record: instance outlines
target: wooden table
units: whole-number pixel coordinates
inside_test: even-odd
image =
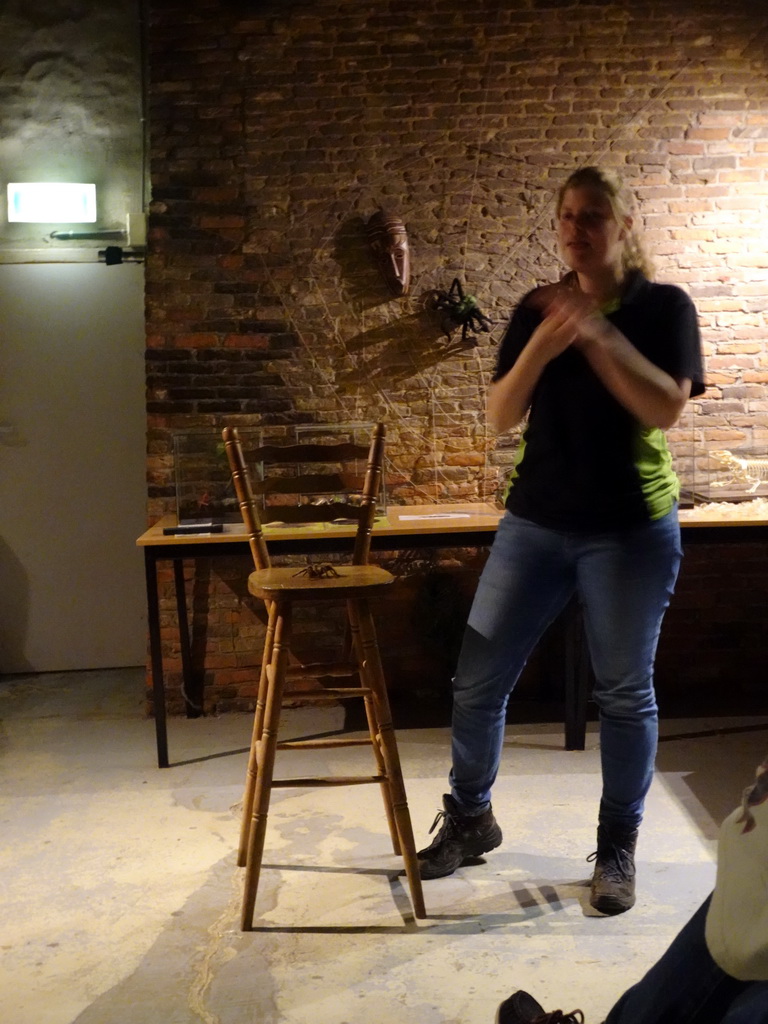
[[[168,747],[157,574],[157,562],[172,561],[183,675],[186,693],[192,676],[191,646],[183,574],[184,559],[213,558],[250,552],[243,524],[225,524],[223,532],[180,535],[165,535],[162,530],[176,524],[176,516],[166,516],[140,536],[136,543],[144,552],[151,668],[158,761],[159,767],[168,767]],[[371,548],[381,550],[467,546],[472,547],[491,545],[503,510],[488,503],[394,506],[374,522]],[[264,532],[271,554],[313,554],[350,551],[355,525],[322,524],[265,527]]]
[[[185,690],[192,677],[190,638],[183,574],[183,559],[213,558],[249,552],[243,524],[226,524],[222,534],[164,535],[163,529],[176,523],[175,517],[166,516],[139,537],[136,543],[144,552],[147,599],[151,674],[153,691],[158,763],[160,768],[169,766],[157,575],[157,562],[172,561]],[[483,547],[491,544],[504,511],[489,503],[405,506],[392,507],[374,523],[371,548],[378,550],[450,547]],[[565,679],[565,748],[570,750],[584,749],[590,672],[578,621],[566,626],[563,670]],[[346,525],[308,524],[264,528],[268,546],[273,554],[310,554],[348,550],[355,527]],[[680,514],[684,543],[723,543],[765,541],[768,537],[768,518],[713,519],[696,509],[683,509]]]

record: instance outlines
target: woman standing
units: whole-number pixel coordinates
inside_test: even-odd
[[[652,669],[661,623],[675,585],[681,554],[677,504],[679,489],[663,431],[676,423],[689,397],[704,391],[697,316],[689,297],[678,287],[653,283],[620,182],[599,168],[586,167],[572,173],[559,192],[556,211],[559,244],[569,271],[560,283],[535,289],[519,303],[501,343],[495,375],[488,397],[488,420],[500,432],[513,428],[529,413],[509,484],[505,511],[473,602],[454,681],[451,788],[433,825],[443,824],[431,845],[419,853],[422,879],[449,875],[466,860],[496,848],[503,839],[491,807],[491,790],[498,771],[508,697],[540,636],[575,593],[580,599],[595,678],[594,699],[599,707],[602,786],[590,903],[603,914],[627,911],[635,902],[634,851],[645,798],[653,776],[658,728]]]

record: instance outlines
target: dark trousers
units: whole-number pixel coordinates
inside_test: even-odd
[[[623,995],[608,1014],[605,1024],[768,1024],[768,982],[742,982],[734,979],[717,966],[706,946],[704,930],[709,897],[680,932],[666,952],[640,981]]]

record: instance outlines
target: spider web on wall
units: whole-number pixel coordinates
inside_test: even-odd
[[[561,275],[552,224],[555,189],[575,166],[593,163],[615,164],[614,147],[621,153],[640,134],[647,136],[670,88],[682,74],[700,62],[688,57],[660,74],[654,90],[628,90],[624,112],[613,124],[592,129],[591,148],[575,159],[565,146],[552,144],[549,163],[540,162],[546,148],[539,145],[535,164],[522,154],[518,136],[481,111],[474,127],[445,140],[434,138],[403,151],[395,134],[376,159],[363,151],[346,177],[306,202],[297,216],[284,205],[279,216],[281,244],[264,258],[264,268],[281,311],[297,335],[312,378],[312,413],[353,420],[382,418],[388,423],[388,455],[410,501],[427,501],[472,494],[486,500],[497,492],[499,472],[510,464],[513,447],[507,438],[497,440],[485,425],[484,398],[492,374],[498,342],[515,303],[534,285]],[[379,276],[367,246],[365,222],[380,206],[393,212],[406,223],[411,247],[411,289],[407,296],[393,300]],[[454,333],[448,338],[426,301],[435,290],[446,291],[456,277],[494,323],[492,332],[478,335],[476,347],[462,347]],[[454,431],[466,440],[465,453],[482,453],[482,470],[473,476],[468,465],[461,483],[446,464],[437,433]],[[655,148],[663,168],[666,142],[661,138],[645,149]],[[306,381],[304,377],[296,384],[296,401],[301,403]],[[431,452],[431,472],[423,471]],[[263,211],[267,199],[256,197]],[[264,251],[255,241],[251,252]]]

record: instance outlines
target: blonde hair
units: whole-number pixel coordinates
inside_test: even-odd
[[[565,194],[571,188],[589,188],[600,192],[610,203],[615,219],[619,224],[623,224],[627,217],[632,217],[632,225],[627,229],[622,256],[622,268],[625,273],[632,270],[639,270],[650,280],[655,274],[653,262],[645,248],[636,216],[634,199],[616,174],[595,166],[584,166],[573,172],[558,191],[556,205],[556,216],[559,216]]]

